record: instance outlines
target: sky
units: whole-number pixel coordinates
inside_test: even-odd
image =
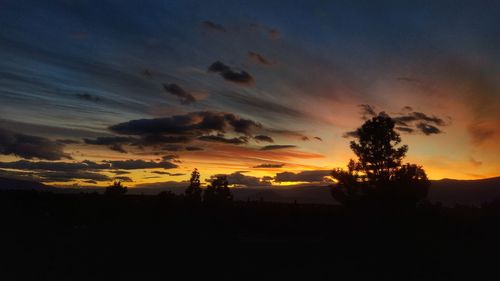
[[[344,166],[355,155],[349,150],[350,133],[380,111],[390,115],[409,150],[405,161],[422,165],[430,178],[476,179],[500,176],[500,1],[158,1],[106,0],[96,1],[64,0],[44,1],[0,0],[0,176],[30,179],[60,186],[105,186],[118,179],[131,187],[184,185],[194,167],[200,171],[203,179],[219,174],[227,174],[229,182],[237,186],[265,187],[298,184],[322,184],[333,168]]]

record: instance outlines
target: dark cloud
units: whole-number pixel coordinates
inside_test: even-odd
[[[114,181],[129,182],[133,182],[133,181],[130,177],[124,176],[117,176],[113,178]]]
[[[187,136],[177,136],[156,134],[157,135],[149,135],[143,136],[140,140],[136,140],[136,141],[132,143],[132,145],[141,146],[145,146],[162,144],[169,143],[187,143],[191,141],[191,138]]]
[[[81,141],[70,139],[57,139],[59,140],[55,140],[59,143],[66,144],[64,145],[73,144],[79,144],[80,142]]]
[[[123,144],[132,142],[137,140],[135,138],[118,136],[114,136],[112,137],[98,137],[94,139],[85,138],[83,139],[85,144],[100,145],[104,145]]]
[[[129,171],[125,171],[117,170],[115,171],[110,171],[110,172],[115,174],[118,175],[130,174],[130,173]]]
[[[309,141],[310,140],[309,137],[305,136],[302,136],[301,139],[303,141]]]
[[[102,145],[106,146],[111,150],[116,151],[122,153],[127,153],[127,151],[123,148],[123,144],[128,144],[137,140],[134,138],[128,137],[114,136],[112,137],[100,137],[93,139],[85,138],[83,139],[85,144],[98,145]]]
[[[127,153],[127,152],[123,147],[121,144],[112,144],[114,145],[110,145],[109,148],[111,150],[122,153]]]
[[[215,23],[211,21],[205,20],[207,21],[203,21],[201,24],[204,29],[211,31],[222,32],[226,32],[226,29],[220,24]]]
[[[437,134],[439,134],[443,132],[438,128],[432,125],[431,125],[424,123],[420,122],[422,123],[418,123],[416,126],[420,131],[426,135]]]
[[[168,154],[170,155],[166,155],[162,156],[162,160],[165,161],[170,161],[175,160],[179,158],[179,156],[175,154]]]
[[[256,141],[260,141],[265,142],[273,143],[274,141],[271,137],[264,135],[256,135],[258,136],[254,136],[254,138]]]
[[[178,165],[165,161],[156,162],[140,160],[108,161],[103,161],[103,163],[98,163],[86,160],[79,162],[52,162],[19,160],[14,162],[0,162],[0,168],[24,170],[32,170],[36,171],[41,170],[46,171],[69,172],[88,170],[86,171],[92,171],[113,169],[122,170],[141,169],[162,168],[167,169],[176,168]]]
[[[182,176],[186,174],[180,173],[173,173],[161,171],[152,171],[150,172],[155,174],[162,175],[177,176]]]
[[[7,155],[13,155],[28,159],[32,159],[34,158],[48,160],[59,160],[64,158],[71,159],[71,156],[63,152],[64,144],[60,142],[50,140],[46,138],[18,133],[0,128],[0,154]]]
[[[265,186],[269,186],[272,184],[268,181],[262,181],[261,178],[257,177],[244,175],[244,171],[238,171],[231,174],[226,175],[228,183],[231,185],[250,187]],[[214,175],[207,181],[209,181],[220,175]]]
[[[262,164],[252,167],[255,168],[281,168],[286,164],[280,163],[282,164],[275,164],[265,163],[267,164]]]
[[[423,113],[414,111],[407,114],[406,115],[398,116],[392,118],[396,123],[397,124],[403,126],[409,126],[409,123],[421,121],[429,123],[433,123],[435,125],[440,126],[444,126],[446,125],[445,121],[440,118],[433,116],[429,116]]]
[[[292,145],[269,145],[267,146],[261,147],[260,151],[261,150],[265,151],[272,150],[285,149],[290,148],[294,148],[298,146]]]
[[[187,146],[185,149],[188,151],[200,151],[204,150],[203,148],[194,146]]]
[[[425,134],[426,135],[430,135],[442,133],[442,131],[439,127],[447,126],[448,124],[441,118],[434,116],[430,116],[424,113],[416,111],[413,111],[413,108],[409,106],[405,106],[400,113],[396,113],[396,117],[391,117],[394,121],[396,125],[395,129],[404,133],[412,133],[416,132]],[[358,106],[362,109],[361,114],[363,120],[367,120],[377,115],[376,110],[371,106],[366,104],[362,104]],[[352,137],[357,137],[357,131],[352,131],[344,133],[343,137],[347,138]],[[388,115],[384,112],[378,113]]]
[[[207,136],[202,136],[198,137],[198,140],[212,142],[218,142],[231,144],[235,144],[237,145],[242,144],[246,144],[248,141],[249,140],[245,137],[225,138],[224,136],[214,135],[209,135]]]
[[[253,130],[263,127],[260,124],[248,119],[244,119],[231,113],[205,111],[188,113],[184,115],[178,115],[162,118],[133,120],[115,125],[111,126],[110,130],[116,133],[129,135],[158,136],[165,134],[182,135],[201,135],[205,133],[218,132],[223,134],[227,130],[231,130],[238,133],[251,134]]]
[[[288,172],[277,173],[274,179],[277,182],[320,182],[329,181],[324,179],[327,177],[331,175],[331,170],[313,170],[311,171],[303,171],[298,173]]]
[[[79,99],[92,102],[97,102],[101,101],[101,98],[98,96],[93,95],[88,93],[81,93],[74,95]]]
[[[20,160],[13,162],[0,162],[0,168],[14,169],[21,170],[35,170],[58,171],[73,171],[89,169],[101,168],[96,163],[88,161],[89,162],[57,162],[35,161]],[[104,164],[104,168],[110,168],[110,164]]]
[[[257,64],[259,64],[267,66],[271,66],[275,64],[276,63],[272,62],[261,55],[255,52],[248,51],[248,56],[249,60]]]
[[[126,160],[124,161],[104,161],[107,163],[111,164],[111,167],[115,169],[129,170],[136,169],[147,169],[158,168],[169,169],[176,168],[179,166],[177,165],[167,161],[153,162],[155,161],[133,160]]]
[[[254,83],[254,79],[250,74],[245,71],[241,71],[239,72],[235,71],[228,66],[218,60],[211,65],[209,66],[208,71],[220,74],[225,80],[243,85],[251,85]]]
[[[169,144],[171,145],[166,145],[161,148],[161,150],[168,151],[181,151],[185,148],[183,146],[174,144]]]
[[[82,182],[89,184],[97,184],[98,182],[94,180],[85,180]]]
[[[407,133],[413,133],[414,131],[414,129],[407,127],[397,126],[399,127],[395,127],[396,130]]]
[[[357,131],[347,131],[349,132],[345,132],[342,136],[344,138],[357,138],[358,136],[358,135]]]
[[[179,98],[180,102],[183,104],[188,105],[192,103],[196,102],[196,98],[190,93],[185,90],[178,85],[173,83],[171,84],[163,84],[165,91]]]
[[[83,180],[104,181],[109,181],[112,179],[107,176],[99,173],[94,172],[82,171],[72,171],[56,172],[50,171],[48,172],[41,172],[37,174],[43,181],[54,182],[61,182],[73,180]]]
[[[316,136],[313,138],[319,141],[323,141],[323,139],[319,137]]]

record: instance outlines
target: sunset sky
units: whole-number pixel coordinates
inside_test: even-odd
[[[243,186],[263,186],[308,183],[320,184],[332,168],[344,166],[353,155],[349,148],[350,133],[374,114],[384,111],[395,119],[404,143],[410,146],[405,161],[422,165],[430,178],[476,179],[500,176],[500,1],[143,1],[104,1],[62,0],[44,1],[0,0],[0,176],[30,179],[61,186],[106,186],[114,179],[124,181],[127,186],[154,186],[183,185],[194,168],[199,169],[204,180],[215,174],[228,174],[230,183]]]

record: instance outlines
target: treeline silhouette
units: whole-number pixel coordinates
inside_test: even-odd
[[[381,114],[369,120],[357,132],[351,146],[358,159],[350,161],[346,170],[336,169],[331,173],[336,182],[330,186],[331,194],[342,205],[323,205],[253,201],[234,201],[229,182],[224,175],[212,177],[207,187],[201,187],[199,170],[194,170],[184,193],[179,195],[166,191],[156,195],[130,195],[121,182],[114,182],[102,195],[95,193],[65,194],[31,191],[0,191],[1,253],[5,261],[0,264],[5,280],[69,280],[73,279],[150,280],[285,280],[290,279],[313,280],[420,280],[487,279],[496,273],[496,257],[500,252],[500,200],[479,207],[457,206],[450,208],[425,201],[429,183],[422,167],[402,162],[408,148],[400,145],[401,140],[389,116]]]

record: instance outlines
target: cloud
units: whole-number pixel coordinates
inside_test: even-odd
[[[130,174],[130,173],[129,171],[125,171],[117,170],[115,171],[110,171],[110,172],[115,174],[118,175]]]
[[[320,182],[329,181],[325,177],[331,176],[331,170],[312,170],[310,171],[303,171],[298,173],[288,172],[277,173],[274,179],[277,182]]]
[[[421,112],[417,112],[415,111],[407,114],[406,115],[398,116],[392,118],[396,123],[396,124],[404,126],[408,126],[408,123],[414,122],[421,121],[429,123],[432,123],[439,126],[445,126],[446,124],[443,119],[433,116],[429,116]]]
[[[255,168],[282,168],[285,164],[283,163],[279,164],[275,164],[265,163],[267,164],[262,164],[252,167]]]
[[[127,152],[123,147],[122,145],[136,141],[136,139],[134,138],[128,137],[115,136],[111,137],[97,137],[96,139],[92,139],[86,138],[83,139],[85,144],[97,145],[101,145],[108,146],[108,148],[114,151],[115,151],[123,153],[127,153]]]
[[[272,184],[268,181],[262,181],[261,178],[257,177],[244,175],[244,171],[238,171],[231,174],[226,175],[228,183],[231,185],[250,187],[265,186],[269,186]],[[209,181],[220,175],[214,175],[207,181]]]
[[[133,120],[111,126],[109,129],[114,132],[120,134],[131,135],[158,136],[163,134],[184,135],[200,135],[213,132],[223,133],[229,130],[247,135],[252,133],[254,130],[262,127],[262,125],[251,120],[242,118],[231,113],[204,111],[188,113],[184,115],[177,115],[163,118],[143,119]]]
[[[313,138],[319,141],[323,141],[323,139],[319,137],[316,136],[314,137]]]
[[[194,96],[190,93],[185,90],[178,85],[173,83],[171,84],[163,84],[165,91],[179,98],[180,102],[183,104],[188,105],[192,103],[196,102],[196,100]]]
[[[162,175],[177,176],[182,176],[186,174],[180,173],[173,173],[161,171],[152,171],[150,172],[155,174]]]
[[[202,136],[198,137],[198,140],[212,142],[218,142],[231,144],[235,144],[237,145],[242,144],[246,144],[248,141],[249,140],[245,137],[237,137],[228,139],[223,136],[215,135],[209,135],[205,136]]]
[[[109,181],[112,179],[107,176],[99,173],[94,172],[82,171],[69,171],[59,172],[49,171],[47,172],[41,172],[36,174],[44,181],[53,182],[61,182],[73,180],[83,180],[104,181]]]
[[[201,24],[204,29],[211,31],[222,32],[226,32],[226,29],[220,24],[215,23],[211,21],[205,20],[207,21],[203,21]]]
[[[86,160],[81,162],[58,162],[34,161],[21,160],[13,162],[0,162],[0,168],[14,169],[21,170],[35,170],[58,171],[62,171],[66,172],[82,170],[89,170],[110,169],[111,167],[108,163],[100,164],[90,161]]]
[[[56,140],[56,142],[61,143],[66,145],[71,144],[76,144],[80,143],[80,141],[71,139],[60,139]]]
[[[117,180],[123,182],[133,182],[133,181],[130,177],[124,176],[116,176],[112,179],[115,181]]]
[[[179,166],[177,165],[167,161],[154,162],[154,161],[135,160],[115,161],[108,161],[110,160],[104,162],[107,163],[111,164],[111,167],[115,169],[129,170],[138,169],[147,169],[158,168],[169,169],[176,168]]]
[[[245,71],[241,71],[239,72],[235,71],[228,66],[223,63],[219,61],[215,62],[209,66],[208,71],[220,74],[224,79],[224,80],[239,84],[248,86],[253,85],[254,81],[254,78],[250,74]]]
[[[260,141],[265,142],[273,143],[274,141],[271,137],[264,135],[256,135],[258,136],[254,136],[254,138],[256,141]]]
[[[162,160],[165,161],[169,161],[176,160],[180,157],[178,155],[174,154],[168,154],[170,155],[166,155],[162,156]]]
[[[398,126],[394,128],[396,129],[396,130],[407,133],[413,133],[415,130],[411,128],[407,127]]]
[[[249,51],[248,54],[248,59],[254,63],[259,64],[266,66],[271,66],[275,64],[276,63],[272,62],[258,53]]]
[[[200,147],[192,146],[187,146],[185,149],[188,151],[203,151],[204,149]]]
[[[294,148],[298,146],[292,145],[269,145],[267,146],[262,147],[259,149],[263,151],[276,150],[281,149]]]
[[[81,162],[57,162],[35,161],[20,160],[13,162],[0,162],[0,168],[24,170],[41,170],[48,171],[69,172],[86,170],[91,171],[114,169],[121,170],[144,169],[158,168],[169,169],[178,167],[177,165],[166,161],[161,161],[157,162],[140,160],[125,160],[121,161],[117,160],[106,160],[101,163],[85,160]]]
[[[422,123],[418,123],[416,126],[420,131],[426,135],[437,134],[441,133],[442,131],[438,128],[432,125],[431,125],[424,123],[420,122]]]
[[[101,98],[98,96],[93,95],[88,93],[81,93],[74,95],[79,99],[92,102],[97,102],[101,101]]]
[[[63,152],[64,144],[60,142],[50,140],[42,137],[18,133],[0,128],[0,154],[7,155],[13,155],[28,159],[32,159],[34,158],[46,160],[59,160],[64,158],[71,159],[71,156]]]
[[[417,132],[427,135],[439,134],[443,132],[439,127],[447,126],[449,124],[441,118],[434,116],[430,116],[422,112],[414,111],[412,107],[406,105],[402,110],[402,112],[397,113],[391,117],[397,126],[394,128],[397,130],[404,133],[412,133]],[[362,120],[367,120],[378,115],[373,106],[365,104],[358,105],[361,109],[361,116]],[[357,131],[352,131],[344,133],[343,137],[347,138],[352,137],[357,137]],[[384,112],[378,113],[388,115]]]

